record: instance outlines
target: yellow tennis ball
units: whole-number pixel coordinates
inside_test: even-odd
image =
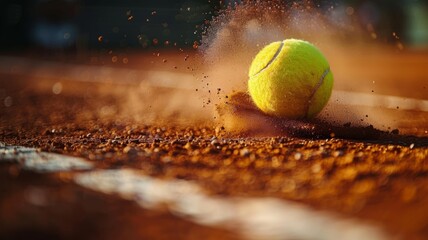
[[[312,44],[302,40],[289,39],[279,42],[274,42],[266,46],[257,54],[252,63],[249,72],[248,89],[254,103],[260,110],[270,115],[295,119],[310,118],[314,117],[322,110],[329,100],[332,91],[333,83],[333,76],[328,62],[321,52]]]

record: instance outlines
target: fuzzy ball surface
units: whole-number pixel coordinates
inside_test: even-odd
[[[310,43],[306,41],[294,39],[289,39],[279,42],[274,42],[264,47],[254,58],[249,71],[248,91],[253,101],[258,108],[265,113],[274,116],[295,119],[311,118],[317,115],[324,107],[330,98],[333,86],[333,76],[328,62],[320,50]]]

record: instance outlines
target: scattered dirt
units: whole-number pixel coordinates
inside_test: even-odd
[[[111,116],[100,115],[99,109],[107,105],[120,109],[120,100],[117,96],[97,91],[99,85],[86,83],[67,83],[75,86],[74,90],[64,91],[60,94],[34,88],[29,83],[32,79],[3,75],[0,79],[0,85],[4,92],[13,99],[13,106],[7,107],[1,104],[0,141],[13,145],[20,145],[39,148],[43,151],[53,152],[82,157],[94,163],[97,168],[135,168],[155,177],[193,180],[213,194],[240,196],[265,196],[281,198],[305,203],[315,208],[337,212],[346,216],[362,218],[376,222],[391,232],[400,234],[407,239],[424,239],[428,234],[428,167],[428,139],[422,137],[402,136],[395,132],[385,132],[369,127],[336,126],[317,121],[292,121],[261,115],[245,100],[245,94],[231,96],[228,103],[219,107],[221,116],[228,118],[223,125],[205,123],[198,125],[149,124],[119,114]],[[133,203],[115,199],[106,199],[94,193],[80,189],[56,175],[43,176],[22,171],[16,165],[1,165],[0,188],[0,237],[13,238],[36,236],[43,238],[79,238],[86,237],[167,239],[172,236],[182,239],[196,239],[200,236],[225,239],[233,237],[229,233],[193,225],[166,214],[148,212],[137,208]],[[53,203],[47,207],[33,206],[24,199],[29,187],[46,192]],[[244,127],[246,131],[230,131],[237,126]],[[90,94],[83,94],[77,89],[91,89]],[[239,116],[253,116],[244,121]],[[250,126],[265,125],[258,130]],[[256,118],[256,123],[244,125]]]

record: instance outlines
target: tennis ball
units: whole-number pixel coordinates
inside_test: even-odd
[[[312,44],[302,40],[288,39],[280,42],[274,42],[264,47],[255,57],[251,65],[249,72],[248,90],[251,97],[256,106],[262,111],[270,115],[294,119],[312,118],[320,112],[329,100],[332,91],[333,83],[333,76],[330,70],[329,64],[321,52]]]

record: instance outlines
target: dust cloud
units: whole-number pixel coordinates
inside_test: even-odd
[[[264,46],[273,41],[279,41],[289,38],[303,39],[313,43],[325,54],[330,63],[335,80],[334,91],[329,103],[321,113],[318,118],[331,124],[341,125],[350,123],[354,126],[372,126],[384,130],[406,127],[401,120],[406,114],[398,110],[408,97],[415,101],[427,97],[421,90],[424,86],[420,79],[427,78],[422,66],[426,60],[414,65],[416,56],[407,57],[403,52],[403,45],[398,40],[396,45],[386,44],[374,38],[376,34],[373,29],[362,25],[348,8],[334,6],[321,8],[310,2],[285,4],[281,1],[246,1],[229,7],[213,20],[204,37],[200,48],[203,56],[204,65],[203,69],[207,74],[210,85],[204,87],[204,98],[208,99],[218,106],[227,101],[232,93],[247,92],[248,69],[254,56]],[[385,100],[393,96],[398,96],[403,98],[394,102],[398,106],[385,106]],[[224,125],[234,125],[247,124],[244,116],[238,123]],[[267,125],[265,122],[255,122],[253,126]],[[407,72],[413,72],[410,80]],[[418,120],[426,122],[425,117]],[[417,108],[408,110],[422,110]],[[404,79],[407,84],[403,84]]]
[[[323,14],[319,8],[310,3],[301,5],[294,3],[287,5],[280,1],[261,1],[254,2],[250,1],[228,8],[214,20],[206,35],[203,39],[201,48],[204,56],[205,64],[210,74],[210,78],[215,86],[221,86],[226,91],[246,91],[246,82],[248,78],[248,69],[254,56],[266,45],[274,41],[281,41],[288,38],[304,39],[313,43],[322,49],[331,48],[332,43],[343,45],[348,38],[355,32],[355,28],[347,27],[333,19],[334,11],[329,9]]]
[[[335,79],[333,94],[326,108],[321,112],[316,121],[321,120],[331,125],[363,127],[371,125],[378,129],[389,130],[399,128],[401,133],[413,133],[416,125],[416,134],[427,133],[426,86],[424,79],[428,79],[428,73],[424,70],[428,64],[427,56],[407,50],[397,37],[396,44],[387,44],[375,38],[376,34],[370,25],[362,25],[352,11],[342,6],[317,6],[309,1],[299,4],[280,1],[245,1],[222,10],[211,22],[204,35],[197,54],[188,58],[185,52],[176,59],[169,58],[165,64],[175,64],[178,68],[173,75],[168,75],[166,70],[145,75],[141,85],[127,92],[125,115],[131,115],[143,122],[193,125],[198,124],[226,126],[227,130],[241,132],[240,125],[247,129],[264,127],[269,134],[275,134],[265,116],[247,115],[236,109],[244,104],[238,103],[232,106],[224,107],[236,93],[247,93],[248,69],[254,56],[268,43],[289,38],[303,39],[313,43],[326,55]]]

